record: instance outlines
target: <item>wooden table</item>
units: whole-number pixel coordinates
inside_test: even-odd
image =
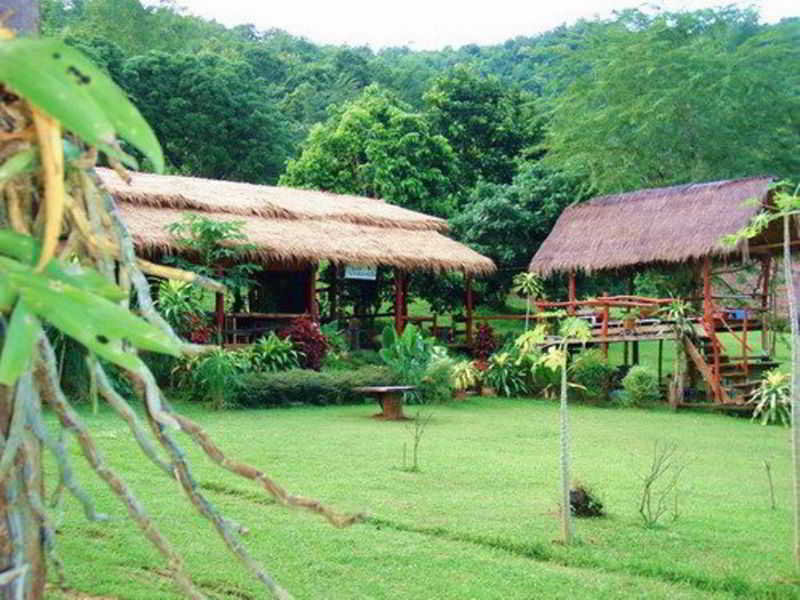
[[[374,418],[385,420],[408,420],[403,411],[403,392],[414,390],[416,386],[365,386],[353,388],[353,391],[373,396],[377,399],[382,408],[382,412],[374,415]]]

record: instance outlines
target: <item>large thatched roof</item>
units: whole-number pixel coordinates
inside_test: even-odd
[[[601,197],[569,207],[562,213],[553,229],[530,263],[530,270],[545,276],[558,272],[581,271],[587,272],[631,267],[648,264],[685,262],[709,255],[722,256],[739,252],[741,248],[725,246],[720,241],[722,236],[736,232],[746,225],[762,208],[759,204],[746,202],[752,198],[763,203],[767,200],[770,177],[750,178],[643,190]]]
[[[328,260],[342,264],[387,265],[411,270],[422,269],[435,271],[460,270],[473,274],[486,274],[496,269],[492,261],[442,234],[448,228],[444,220],[412,211],[373,199],[306,190],[255,185],[195,178],[134,173],[131,184],[126,184],[110,169],[98,169],[101,180],[117,200],[122,214],[140,251],[154,256],[181,251],[167,227],[188,212],[197,213],[220,221],[241,221],[249,243],[255,246],[252,258],[265,264],[277,262],[307,263]]]

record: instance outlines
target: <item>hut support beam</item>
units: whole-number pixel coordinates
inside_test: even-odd
[[[465,273],[465,301],[466,323],[466,336],[467,344],[471,347],[473,339],[473,303],[472,280],[472,276]]]
[[[218,338],[220,345],[224,345],[225,342],[224,337],[224,324],[225,320],[224,303],[224,294],[221,292],[217,292],[215,299],[215,318]]]
[[[711,280],[711,258],[707,255],[703,261],[702,267],[703,285],[703,310],[705,330],[712,344],[713,360],[710,385],[713,398],[715,402],[721,402],[720,352],[719,343],[715,332],[714,309]]]
[[[399,269],[395,269],[394,273],[395,293],[395,302],[394,306],[395,326],[396,331],[399,335],[403,332],[405,324],[406,308],[405,294],[406,290],[405,273]]]
[[[329,290],[330,320],[333,321],[337,320],[338,314],[338,298],[339,276],[339,268],[337,264],[333,263],[331,265],[332,275],[332,279]]]
[[[575,313],[576,289],[576,274],[574,270],[569,273],[568,284],[568,299],[571,304],[568,309],[569,315],[574,315]]]
[[[769,296],[770,277],[772,268],[772,263],[771,256],[762,257],[762,264],[761,281],[762,285],[761,296],[762,320],[761,342],[762,350],[767,350],[768,346],[768,318]]]
[[[317,322],[319,321],[319,314],[317,306],[316,297],[317,264],[309,266],[308,273],[308,281],[306,305],[306,311],[311,317],[312,321]]]

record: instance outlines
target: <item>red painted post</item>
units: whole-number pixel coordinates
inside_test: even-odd
[[[705,256],[703,263],[703,295],[704,321],[706,332],[711,342],[713,354],[712,377],[712,390],[715,402],[721,402],[721,397],[720,388],[721,384],[720,363],[720,353],[719,342],[715,333],[714,310],[711,282],[711,260],[709,256]]]
[[[312,321],[317,322],[319,321],[319,314],[316,299],[316,289],[317,265],[315,264],[309,267],[308,274],[309,279],[308,282],[306,306],[307,307],[306,311],[310,316]]]
[[[402,333],[404,326],[404,316],[403,312],[404,308],[404,301],[403,294],[404,290],[403,273],[401,270],[396,268],[394,272],[395,296],[394,308],[395,324],[395,329],[398,334]]]
[[[606,340],[603,344],[603,349],[605,358],[608,359],[609,344],[607,340],[608,339],[609,327],[610,312],[608,304],[603,304],[603,319],[602,334],[605,340]],[[603,293],[603,297],[606,298],[609,296],[607,291]]]
[[[331,263],[332,275],[332,281],[329,290],[330,318],[332,321],[337,319],[338,297],[339,273],[338,265]]]
[[[465,301],[466,323],[466,332],[467,344],[471,346],[473,339],[473,305],[472,282],[472,275],[468,274],[465,274]]]
[[[568,299],[570,303],[568,311],[570,315],[575,315],[576,288],[576,275],[574,271],[569,272],[568,291]]]
[[[762,259],[762,300],[761,304],[762,312],[762,330],[761,339],[762,351],[766,351],[768,345],[768,319],[769,297],[769,290],[770,278],[772,267],[772,263],[771,256],[768,255]]]
[[[215,312],[217,333],[220,345],[224,345],[225,342],[224,337],[224,323],[225,319],[224,304],[224,294],[221,292],[217,292],[216,295]]]

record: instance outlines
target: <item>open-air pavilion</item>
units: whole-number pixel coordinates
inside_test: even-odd
[[[601,344],[607,352],[609,343],[623,343],[632,346],[633,362],[638,362],[638,341],[659,339],[659,372],[663,339],[676,339],[676,325],[657,310],[672,302],[672,298],[647,298],[634,296],[631,288],[627,295],[607,296],[580,301],[576,297],[576,276],[610,271],[629,282],[638,270],[655,266],[670,269],[684,264],[696,272],[696,292],[684,300],[698,309],[692,317],[694,333],[685,340],[690,367],[704,378],[709,395],[717,406],[741,403],[756,383],[756,377],[776,364],[767,356],[752,352],[753,331],[761,333],[763,350],[769,347],[765,340],[773,307],[770,302],[770,283],[775,271],[773,256],[781,252],[783,237],[780,223],[774,222],[759,236],[732,246],[722,243],[723,236],[737,233],[770,204],[770,176],[642,190],[600,197],[567,208],[530,263],[529,270],[544,277],[559,273],[568,276],[568,301],[559,303],[538,303],[540,309],[562,307],[574,313],[592,315],[594,343]],[[759,269],[753,291],[728,295],[714,292],[712,277],[748,266]],[[626,310],[640,309],[640,317],[614,320],[610,311],[615,308]],[[726,332],[736,340],[737,355],[728,354],[718,335]],[[675,404],[683,404],[683,398],[672,398]]]
[[[263,268],[251,277],[258,283],[249,293],[247,312],[225,312],[222,294],[217,295],[216,322],[225,342],[249,342],[283,322],[302,316],[322,320],[342,317],[338,301],[341,282],[351,271],[358,277],[370,277],[370,268],[389,267],[393,269],[395,286],[393,317],[399,330],[410,320],[407,308],[408,280],[414,271],[456,271],[465,274],[465,313],[462,318],[468,342],[472,335],[472,277],[491,274],[496,268],[491,260],[446,236],[448,228],[445,220],[406,209],[377,199],[315,191],[177,176],[133,173],[131,183],[126,183],[111,169],[98,169],[101,180],[115,198],[131,233],[138,252],[156,261],[184,251],[167,227],[181,220],[183,213],[195,213],[217,221],[240,221],[250,247],[248,258]],[[332,281],[325,291],[317,288],[317,271],[322,260],[330,263],[335,272]],[[327,294],[328,315],[319,315],[319,295]]]

